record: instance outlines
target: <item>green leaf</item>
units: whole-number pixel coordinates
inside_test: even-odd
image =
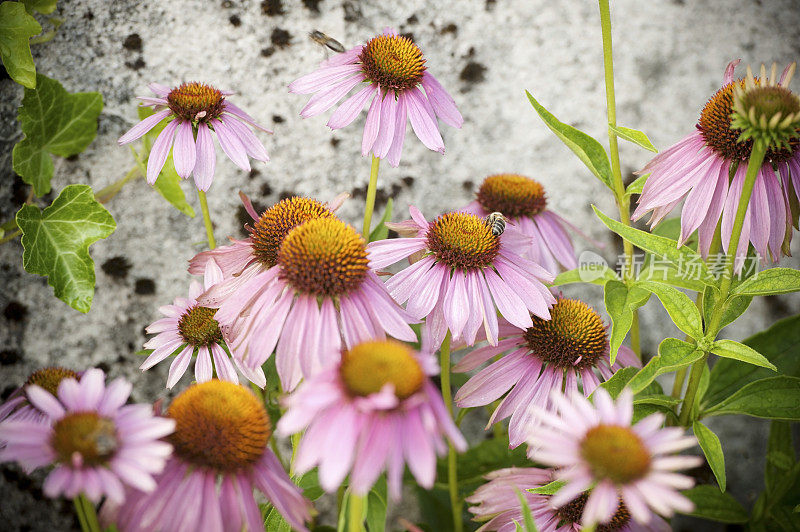
[[[777,368],[765,357],[750,347],[740,343],[726,339],[714,341],[711,352],[721,357],[733,359],[777,371]]]
[[[658,259],[653,254],[648,254],[638,276],[638,280],[665,283],[677,287],[698,292],[703,292],[707,285],[698,279],[684,274],[671,262]]]
[[[22,0],[28,13],[38,12],[46,15],[52,13],[56,8],[57,0]]]
[[[602,145],[592,137],[569,125],[563,123],[543,107],[539,103],[530,93],[526,91],[529,101],[546,125],[567,145],[598,179],[604,183],[609,189],[614,190],[611,168],[607,154]]]
[[[610,280],[620,280],[615,272],[606,265],[593,265],[582,265],[577,268],[558,274],[552,284],[554,286],[559,286],[577,283],[589,283],[599,285],[603,285]]]
[[[518,499],[521,507],[522,515],[523,515],[525,532],[538,532],[538,529],[535,524],[532,514],[531,510],[525,497],[522,492],[516,489]]]
[[[609,129],[615,132],[618,137],[633,143],[651,152],[657,153],[658,151],[653,145],[647,135],[641,131],[634,129],[621,126],[616,126],[609,124]]]
[[[765,488],[768,493],[774,492],[780,481],[784,480],[789,472],[796,463],[796,454],[793,443],[791,424],[783,421],[771,421],[766,457],[765,476]]]
[[[705,263],[699,255],[686,246],[677,247],[677,241],[633,228],[610,218],[600,211],[597,207],[593,206],[595,213],[609,229],[634,245],[659,257],[666,259],[677,266],[680,273],[686,271],[689,277],[694,278],[706,284],[715,284],[715,280],[709,273]]]
[[[703,411],[704,415],[709,416],[739,414],[762,418],[792,421],[800,421],[800,377],[777,376],[756,381],[748,384],[721,402]]]
[[[37,75],[37,90],[26,89],[18,115],[25,137],[14,146],[12,154],[14,171],[21,176],[24,182],[32,185],[36,195],[41,196],[49,192],[51,188],[50,182],[53,175],[53,164],[50,154],[67,157],[80,153],[94,140],[97,130],[97,119],[103,107],[102,96],[96,92],[70,94],[56,81],[41,75]]]
[[[703,357],[703,352],[697,349],[696,345],[674,338],[667,338],[661,342],[658,348],[658,354],[651,359],[630,381],[629,385],[634,393],[638,393],[647,387],[659,375],[675,371],[688,366],[699,360]]]
[[[743,343],[760,353],[778,368],[779,373],[790,376],[800,377],[800,314],[777,322],[770,328],[747,339]],[[717,404],[749,383],[757,380],[774,376],[772,371],[735,360],[722,358],[715,363],[711,373],[711,382],[702,402],[705,407]]]
[[[633,318],[633,311],[644,304],[649,296],[649,292],[633,286],[630,290],[625,284],[616,280],[611,280],[606,282],[604,289],[604,301],[606,309],[612,321],[612,328],[610,338],[610,360],[612,365],[615,361],[618,350],[631,327]]]
[[[600,384],[600,387],[606,390],[613,399],[616,399],[623,390],[638,371],[639,369],[631,366],[629,367],[624,367],[616,371],[612,377],[606,381]],[[594,392],[590,396],[591,399],[594,393]]]
[[[27,88],[32,89],[36,87],[37,79],[34,61],[31,53],[29,39],[42,31],[40,24],[28,13],[22,3],[7,1],[0,4],[0,57],[7,72],[14,81]]]
[[[733,296],[723,303],[723,312],[720,324],[721,329],[732,323],[742,315],[748,308],[752,300],[752,296]],[[720,296],[719,289],[713,286],[707,286],[703,294],[703,301],[702,306],[704,319],[706,323],[710,322],[713,313],[716,306],[720,304],[718,300]]]
[[[55,295],[75,309],[85,313],[89,311],[94,293],[95,277],[94,264],[88,252],[88,247],[97,240],[108,237],[117,227],[112,215],[96,201],[90,187],[86,185],[70,185],[65,187],[53,203],[42,211],[34,205],[24,205],[16,215],[16,223],[22,231],[23,267],[28,272],[48,277],[48,282],[54,289]]]
[[[367,497],[367,504],[366,521],[369,532],[384,532],[386,519],[387,507],[387,486],[385,476],[382,474],[370,491]]]
[[[702,518],[725,523],[745,523],[748,519],[748,512],[739,502],[730,495],[726,493],[722,493],[718,488],[710,485],[700,485],[691,489],[681,492],[694,503],[695,509],[690,515]]]
[[[390,197],[387,201],[386,207],[383,215],[377,226],[372,231],[369,236],[369,241],[372,242],[378,240],[382,240],[388,238],[388,227],[386,227],[385,223],[391,220],[393,205],[393,201]]]
[[[566,481],[560,480],[555,480],[543,485],[536,488],[532,488],[528,490],[530,493],[544,495],[552,495],[556,493],[565,485],[566,485]]]
[[[628,185],[625,191],[625,196],[630,196],[634,194],[641,194],[648,178],[650,177],[650,173],[640,176]]]
[[[646,289],[657,296],[668,313],[674,324],[682,331],[693,338],[698,339],[703,338],[702,323],[702,319],[700,313],[695,304],[686,294],[666,284],[650,281],[638,281],[635,286]]]
[[[712,470],[718,482],[720,490],[724,492],[726,488],[726,476],[724,455],[719,438],[707,427],[698,421],[693,422],[693,431],[704,454],[708,463]]]
[[[644,394],[642,395],[638,395],[634,398],[633,403],[634,405],[643,404],[649,404],[657,406],[674,407],[683,401],[679,398],[678,398],[663,394]]]
[[[185,194],[180,184],[182,180],[175,170],[172,153],[171,151],[153,187],[161,194],[161,196],[178,210],[191,218],[195,217],[195,212],[191,205],[187,202]],[[144,146],[143,154],[149,155],[150,148],[158,135],[164,128],[169,121],[163,120],[146,134],[143,138]],[[153,114],[153,110],[148,107],[140,107],[138,113],[140,119],[144,119]],[[145,157],[142,166],[142,175],[146,174],[146,163],[147,157]]]
[[[738,295],[759,296],[783,294],[798,291],[800,291],[800,271],[789,268],[772,268],[760,272],[746,280],[733,289],[732,293]]]

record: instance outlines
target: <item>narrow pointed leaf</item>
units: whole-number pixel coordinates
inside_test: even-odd
[[[733,290],[733,294],[755,296],[774,295],[800,291],[800,271],[789,268],[772,268],[760,272],[741,283]]]
[[[639,281],[635,286],[648,290],[657,296],[668,313],[674,324],[682,331],[693,338],[698,339],[703,338],[702,323],[702,319],[700,313],[695,304],[686,294],[666,284],[650,281]]]
[[[703,353],[693,344],[674,338],[667,338],[661,342],[658,348],[658,354],[651,359],[629,382],[629,386],[636,394],[645,389],[655,378],[662,374],[672,372],[682,368],[687,367],[703,357]]]
[[[726,477],[724,456],[720,441],[716,434],[707,427],[698,421],[693,422],[693,431],[697,439],[699,444],[705,455],[706,459],[714,474],[719,485],[720,491],[724,492],[726,488]]]
[[[615,132],[618,137],[633,143],[651,152],[657,153],[658,151],[644,132],[634,129],[621,126],[614,126],[609,123],[609,129]]]
[[[732,340],[724,339],[713,343],[712,352],[720,357],[733,359],[777,371],[776,366],[765,357],[750,347]]]
[[[703,415],[708,416],[741,414],[761,418],[791,421],[800,421],[800,377],[777,376],[756,381],[748,384],[718,404],[703,411]]]

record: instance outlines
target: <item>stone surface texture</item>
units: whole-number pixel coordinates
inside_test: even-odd
[[[70,183],[87,183],[96,190],[122,177],[134,163],[130,151],[115,140],[136,122],[136,95],[147,95],[149,81],[173,85],[185,80],[201,80],[238,93],[230,99],[276,132],[263,138],[272,159],[268,164],[254,163],[250,176],[236,168],[218,149],[217,176],[208,195],[218,240],[242,235],[243,214],[237,192],[244,191],[262,208],[294,193],[327,200],[344,191],[354,196],[339,213],[358,226],[370,163],[359,155],[364,116],[347,128],[332,133],[325,125],[328,115],[303,120],[298,115],[307,98],[287,93],[287,83],[314,69],[327,53],[306,36],[317,28],[352,47],[390,25],[412,35],[425,54],[429,68],[454,97],[466,121],[461,131],[442,125],[446,155],[430,152],[408,131],[400,168],[381,168],[378,212],[388,196],[395,200],[395,221],[406,218],[408,204],[418,205],[428,217],[466,204],[485,175],[502,172],[522,173],[540,180],[546,188],[550,207],[608,246],[599,252],[614,264],[620,246],[592,215],[591,203],[610,214],[616,211],[610,194],[537,118],[524,95],[525,88],[558,117],[607,143],[600,28],[596,1],[480,0],[387,2],[347,0],[294,1],[176,0],[168,2],[142,1],[60,0],[55,14],[64,20],[52,41],[33,47],[38,71],[60,81],[68,91],[100,91],[105,103],[96,140],[73,160],[56,159],[55,193]],[[191,220],[174,209],[140,179],[127,185],[107,206],[119,224],[116,233],[92,247],[98,284],[91,312],[83,316],[54,298],[44,278],[25,273],[21,265],[22,248],[18,240],[1,245],[0,388],[4,398],[36,368],[56,364],[76,368],[100,366],[113,376],[123,375],[135,382],[134,401],[150,401],[165,397],[166,366],[141,374],[136,354],[145,340],[144,327],[158,317],[157,308],[188,290],[187,260],[203,248],[205,236],[193,187],[183,185],[199,216]],[[720,86],[723,70],[730,59],[742,58],[744,63],[778,62],[781,66],[800,57],[800,12],[796,0],[664,1],[617,0],[613,5],[618,122],[647,132],[655,145],[663,149],[692,130],[705,100]],[[76,527],[70,503],[42,499],[41,473],[30,479],[13,465],[0,465],[0,529],[23,531],[67,530]],[[723,438],[727,458],[730,491],[745,504],[752,504],[760,488],[767,423],[730,418],[709,423]],[[11,170],[11,148],[22,137],[15,117],[23,89],[7,79],[0,81],[0,222],[12,217],[28,191]],[[754,303],[748,314],[725,332],[729,337],[740,340],[799,309],[797,297],[774,297]],[[656,301],[641,312],[644,350],[652,354],[661,339],[679,334]],[[621,146],[623,172],[627,177],[647,161],[650,154],[624,141]],[[565,290],[603,308],[599,289],[584,286]],[[413,498],[408,496],[392,515],[416,516]],[[473,441],[484,436],[476,422],[469,435]],[[590,243],[577,238],[577,249],[593,249]],[[695,529],[696,523],[678,521],[678,528]],[[800,267],[795,257],[782,263]]]

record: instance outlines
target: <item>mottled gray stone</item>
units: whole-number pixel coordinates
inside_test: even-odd
[[[524,0],[438,2],[294,1],[141,1],[61,0],[57,13],[65,21],[51,42],[33,47],[38,71],[59,80],[69,91],[101,91],[105,104],[96,141],[73,161],[56,160],[54,191],[76,181],[98,189],[122,177],[133,162],[127,148],[119,148],[115,140],[136,121],[135,95],[146,95],[149,81],[174,84],[184,80],[204,80],[239,93],[231,99],[276,132],[263,138],[273,160],[247,177],[220,154],[215,182],[208,196],[219,239],[240,235],[238,190],[265,206],[292,192],[328,199],[345,190],[356,195],[366,187],[369,162],[359,156],[363,116],[347,129],[331,133],[324,125],[328,117],[299,119],[306,98],[287,93],[287,83],[312,70],[325,53],[305,35],[319,28],[349,46],[363,41],[388,24],[413,35],[426,55],[430,69],[455,98],[466,121],[460,131],[442,125],[447,152],[444,157],[426,150],[409,131],[401,167],[381,169],[380,190],[396,199],[395,221],[403,218],[412,202],[429,215],[464,205],[485,174],[516,171],[539,179],[546,186],[550,205],[595,238],[609,244],[603,253],[613,263],[617,244],[593,217],[591,202],[609,214],[615,212],[611,196],[543,125],[527,103],[523,89],[529,89],[552,113],[604,141],[606,117],[598,14],[595,2]],[[135,353],[145,340],[143,328],[158,316],[156,309],[187,290],[186,261],[204,245],[202,219],[186,219],[140,181],[129,185],[107,206],[119,224],[116,233],[91,248],[97,269],[97,289],[91,312],[83,316],[54,298],[45,280],[22,271],[19,241],[0,246],[0,266],[4,288],[0,294],[0,310],[17,301],[28,312],[19,320],[19,307],[12,307],[11,319],[0,317],[2,391],[6,394],[34,369],[54,363],[79,368],[95,365],[134,381],[134,400],[148,402],[164,396],[165,366],[141,375]],[[726,62],[740,56],[745,63],[798,60],[800,12],[794,0],[712,2],[619,0],[613,5],[618,115],[620,124],[645,130],[660,149],[690,132],[706,99],[719,87]],[[75,525],[67,504],[42,500],[39,474],[30,481],[15,467],[2,466],[0,516],[5,530],[65,530]],[[760,487],[766,424],[729,417],[710,424],[723,437],[732,494],[750,505]],[[7,79],[0,83],[0,219],[10,218],[27,192],[15,185],[10,163],[11,147],[20,137],[14,114],[23,90]],[[797,298],[778,297],[755,303],[747,316],[725,331],[738,340],[799,309]],[[643,345],[650,354],[663,337],[679,334],[656,302],[642,311]],[[645,163],[649,154],[623,142],[621,152],[625,176]],[[126,277],[113,277],[99,267],[114,257],[124,257],[131,265]],[[568,287],[565,294],[580,295],[601,309],[601,294],[596,288]],[[342,216],[353,223],[360,221],[361,201],[356,198],[341,209]],[[396,515],[416,516],[410,492]],[[470,426],[470,439],[479,438],[480,425]],[[154,281],[155,293],[147,295],[147,280]],[[785,259],[783,264],[798,267],[798,259]],[[578,238],[579,250],[590,246]]]

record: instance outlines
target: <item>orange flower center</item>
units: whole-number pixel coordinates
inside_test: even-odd
[[[176,430],[168,439],[173,444],[175,454],[185,461],[199,467],[209,468],[221,473],[232,473],[249,466],[259,460],[266,449],[271,432],[269,417],[262,403],[245,387],[224,381],[213,380],[193,385],[173,400],[167,414],[176,421]]]
[[[368,42],[364,47],[359,57],[365,77],[385,89],[400,92],[414,87],[421,83],[423,74],[426,68],[422,52],[408,37],[393,35],[379,35]]]
[[[79,455],[84,465],[91,466],[97,466],[105,464],[112,458],[119,445],[115,425],[112,420],[102,417],[94,412],[80,412],[76,413],[69,413],[55,423],[51,439],[51,443],[60,463],[71,464],[74,458]]]
[[[428,247],[437,259],[452,268],[464,270],[482,269],[491,265],[499,252],[500,244],[499,237],[493,234],[490,227],[483,218],[471,214],[459,212],[450,212],[442,215],[432,222],[426,234]]]
[[[166,97],[168,106],[176,116],[184,120],[194,122],[208,122],[213,119],[218,118],[224,109],[224,97],[220,91],[208,85],[197,82],[189,82],[172,89]]]
[[[359,344],[343,354],[340,370],[341,378],[349,392],[356,396],[366,396],[378,392],[388,383],[393,383],[396,397],[401,400],[406,399],[421,389],[425,376],[419,363],[409,347],[396,341],[386,340],[382,341],[370,341]]]
[[[334,217],[313,219],[296,227],[289,232],[280,248],[277,260],[281,268],[281,278],[285,280],[298,291],[317,296],[337,297],[342,296],[360,287],[368,271],[368,261],[364,239],[355,229]]]
[[[218,309],[196,306],[189,309],[180,319],[178,323],[179,332],[183,339],[189,344],[193,346],[208,346],[222,341],[222,334],[219,327],[219,323],[213,318]]]
[[[47,367],[33,372],[26,381],[26,385],[34,384],[39,386],[46,390],[53,395],[57,395],[57,391],[60,384],[64,379],[71,378],[78,379],[78,373],[72,370],[60,367]]]
[[[588,500],[588,494],[584,493],[579,496],[557,510],[556,513],[560,520],[560,526],[570,525],[581,522],[581,520],[585,506]],[[622,530],[630,522],[631,518],[630,512],[624,504],[622,500],[619,500],[617,509],[610,521],[606,523],[598,524],[595,529],[598,532],[612,532]]]
[[[544,210],[547,203],[543,186],[535,180],[516,174],[499,174],[487,177],[481,185],[477,194],[477,200],[486,212],[500,212],[509,218],[513,218],[525,216],[532,217]]]
[[[580,444],[580,452],[596,479],[607,479],[616,484],[623,485],[644,477],[650,469],[651,461],[651,455],[638,435],[628,427],[601,424],[589,430]]]

